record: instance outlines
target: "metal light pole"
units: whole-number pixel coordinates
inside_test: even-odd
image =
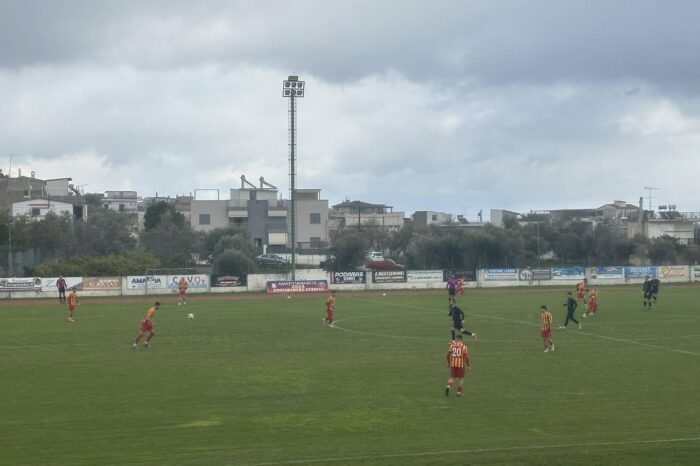
[[[291,263],[291,280],[295,281],[296,249],[296,155],[296,108],[295,104],[296,98],[304,98],[305,81],[298,81],[298,76],[289,76],[288,79],[283,81],[283,97],[290,98],[289,113],[289,146],[290,154],[289,158],[290,164],[290,201],[291,205],[290,214]]]

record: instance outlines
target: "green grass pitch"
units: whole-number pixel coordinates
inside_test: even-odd
[[[700,443],[700,286],[664,286],[653,312],[642,312],[640,286],[601,288],[599,314],[583,321],[583,329],[554,330],[556,352],[544,354],[538,333],[539,304],[548,304],[558,327],[564,318],[565,289],[469,290],[457,303],[466,312],[466,327],[480,333],[478,343],[467,339],[473,365],[463,399],[443,396],[448,373],[444,356],[450,339],[446,292],[337,293],[337,329],[323,326],[325,296],[191,296],[187,307],[177,307],[174,297],[163,297],[152,348],[131,350],[131,344],[151,300],[84,298],[76,313],[77,323],[68,324],[66,308],[53,301],[26,303],[5,300],[0,305],[0,465],[283,465],[287,464],[348,465],[567,464],[698,464]]]

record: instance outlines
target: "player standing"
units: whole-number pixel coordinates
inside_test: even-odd
[[[56,282],[56,286],[58,290],[59,297],[59,301],[61,304],[65,303],[66,298],[66,294],[67,284],[65,280],[62,276],[59,276],[58,280]]]
[[[467,347],[462,341],[462,335],[457,335],[455,341],[452,341],[446,355],[447,363],[450,370],[450,377],[448,380],[445,390],[445,396],[449,396],[450,389],[453,384],[455,379],[458,379],[458,384],[456,397],[461,397],[463,392],[464,379],[465,373],[469,371],[471,367]]]
[[[593,288],[590,292],[588,309],[586,311],[583,315],[584,318],[586,318],[590,315],[592,315],[596,313],[598,309],[598,288]]]
[[[652,282],[647,274],[644,281],[642,286],[643,296],[643,302],[644,310],[651,310],[652,298]]]
[[[461,279],[458,279],[456,291],[457,295],[463,296],[464,294],[464,286],[465,282],[464,279],[460,278]]]
[[[184,276],[182,276],[179,281],[178,284],[179,296],[179,300],[178,305],[186,305],[186,299],[185,297],[188,286],[187,282]]]
[[[334,323],[335,301],[335,292],[332,292],[330,297],[326,300],[326,317],[324,317],[323,322],[329,326],[334,328]]]
[[[76,292],[76,287],[73,287],[68,295],[66,299],[68,305],[69,311],[69,319],[68,317],[69,322],[74,322],[74,310],[78,303],[78,298]]]
[[[456,336],[461,336],[461,334],[465,334],[471,336],[476,342],[477,338],[477,334],[468,330],[463,328],[464,312],[459,308],[455,305],[454,301],[450,301],[448,315],[453,319],[453,324],[451,328],[451,332],[452,340],[455,340]]]
[[[552,322],[552,315],[547,309],[547,305],[542,305],[540,308],[541,312],[541,316],[540,335],[543,341],[545,349],[544,352],[554,351],[555,347],[552,340],[551,326]]]
[[[152,319],[155,314],[159,310],[160,304],[159,302],[155,302],[154,306],[148,309],[144,319],[142,320],[140,328],[140,332],[137,336],[132,346],[133,349],[137,349],[140,341],[144,334],[148,332],[149,334],[144,344],[145,347],[149,347],[149,343],[155,334],[155,324]]]
[[[578,305],[577,301],[573,297],[571,292],[567,292],[567,302],[563,306],[567,307],[567,314],[564,325],[559,327],[559,329],[566,329],[570,320],[578,324],[578,328],[581,329],[582,327],[580,322],[575,319],[574,312]]]
[[[577,291],[576,297],[577,301],[582,300],[583,300],[585,306],[586,303],[585,294],[587,282],[587,279],[584,278],[583,281],[579,282],[576,287],[576,293]]]
[[[660,281],[658,278],[654,277],[654,278],[650,280],[651,292],[651,296],[652,300],[655,305],[657,301],[657,296],[659,291],[660,285]]]
[[[455,300],[457,285],[458,285],[458,281],[456,278],[452,277],[447,281],[446,287],[448,291],[448,301],[453,301]]]

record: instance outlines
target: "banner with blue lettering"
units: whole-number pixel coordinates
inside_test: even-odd
[[[647,276],[654,278],[657,276],[657,266],[626,266],[625,269],[625,278],[630,279],[640,278],[644,278]]]
[[[552,280],[581,280],[585,278],[585,267],[568,267],[566,268],[552,268]]]

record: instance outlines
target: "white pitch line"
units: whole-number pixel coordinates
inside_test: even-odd
[[[642,342],[635,339],[623,339],[596,334],[579,330],[571,333],[576,333],[613,341],[664,350],[671,352],[696,356],[700,356],[700,353],[689,351],[676,349]],[[492,319],[532,326],[539,327],[539,324],[520,320],[481,314],[468,311],[468,314],[487,319]],[[337,327],[344,331],[377,336],[383,336],[397,338],[427,339],[428,338],[402,336],[398,335],[374,334],[367,332],[356,331]],[[430,309],[413,306],[402,306],[405,308],[411,308],[423,311],[430,311]],[[689,335],[676,338],[688,338],[693,337],[696,335]],[[367,318],[371,316],[363,316],[358,318]],[[668,339],[674,339],[674,337],[668,337]],[[429,339],[432,341],[438,339]],[[484,342],[489,341],[484,339]]]
[[[655,345],[638,341],[626,339],[622,339],[578,330],[576,330],[571,333],[591,336],[607,340],[647,347],[685,354],[696,356],[700,356],[700,353],[689,351],[676,349],[663,346]],[[512,322],[539,327],[539,325],[535,323],[506,318],[472,313],[474,315],[480,317]]]
[[[458,454],[489,453],[516,451],[574,448],[591,447],[599,447],[623,445],[636,445],[691,442],[700,441],[700,437],[689,437],[687,438],[659,439],[649,440],[634,440],[603,442],[573,443],[569,444],[520,446],[492,448],[481,448],[457,450],[448,450],[393,454],[375,455],[364,455],[341,457],[318,458],[299,460],[289,460],[283,461],[247,464],[249,466],[266,466],[323,463],[328,463],[344,461],[359,461],[376,460],[398,458],[412,458]]]

